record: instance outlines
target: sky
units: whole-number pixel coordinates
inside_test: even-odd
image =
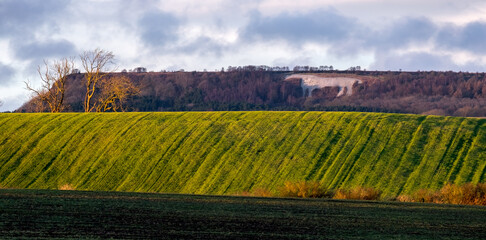
[[[420,70],[485,72],[486,65],[486,1],[478,0],[278,0],[89,0],[82,1],[67,0],[0,0],[0,100],[2,104],[0,111],[14,111],[32,96],[25,88],[24,82],[28,81],[36,87],[40,87],[40,78],[36,70],[46,60],[52,61],[68,57],[78,57],[81,53],[99,48],[114,53],[118,70],[145,67],[148,71],[174,70],[185,69],[186,71],[219,70],[223,67],[251,65],[286,66],[292,67],[299,65],[319,66],[330,65],[337,69],[343,70],[355,65],[367,70],[394,70],[415,71]],[[77,67],[82,68],[78,60]]]

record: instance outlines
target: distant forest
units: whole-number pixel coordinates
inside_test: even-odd
[[[365,80],[353,86],[352,95],[336,97],[340,87],[327,87],[313,90],[312,93],[304,93],[300,80],[285,81],[285,76],[300,72],[290,71],[266,71],[259,69],[235,69],[231,71],[211,72],[133,72],[111,73],[110,75],[124,75],[140,90],[138,94],[130,97],[125,103],[124,111],[228,111],[251,110],[294,110],[388,112],[481,117],[486,116],[486,73],[444,72],[423,72],[361,71],[357,69],[343,71],[327,70],[329,71],[302,72],[309,74],[313,73],[323,75],[352,77]],[[69,75],[66,85],[65,111],[82,112],[85,89],[82,72]],[[20,112],[33,112],[32,99],[16,111]]]

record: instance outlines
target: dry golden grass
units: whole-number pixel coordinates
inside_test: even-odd
[[[267,189],[263,188],[258,188],[254,190],[252,194],[253,196],[264,197],[272,197],[273,195],[271,191]]]
[[[254,190],[250,192],[251,191],[245,191],[235,194],[236,196],[240,196],[257,197],[273,197],[274,195],[271,191],[265,188],[258,188]]]

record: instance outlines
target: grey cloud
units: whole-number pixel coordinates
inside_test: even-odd
[[[381,34],[375,34],[376,38],[371,38],[368,45],[375,45],[375,61],[370,67],[370,69],[390,70],[396,70],[401,69],[411,71],[421,70],[462,71],[481,71],[485,66],[477,63],[472,60],[463,65],[459,65],[453,62],[453,56],[449,55],[434,54],[422,52],[415,52],[398,55],[392,51],[405,47],[410,43],[426,43],[431,40],[435,45],[438,52],[446,50],[466,50],[475,53],[486,53],[486,45],[483,43],[486,38],[486,23],[476,22],[470,23],[464,26],[450,26],[444,27],[434,24],[430,20],[423,18],[418,19],[406,19],[392,25],[388,32],[383,30]]]
[[[7,111],[14,111],[18,108],[24,103],[28,100],[28,94],[23,93],[19,93],[14,96],[6,97],[0,96],[0,101],[4,102],[2,106],[0,106],[0,112]]]
[[[486,44],[484,44],[486,39],[486,22],[472,22],[462,27],[454,26],[445,28],[439,33],[437,41],[440,46],[447,48],[457,49],[480,53],[486,53]]]
[[[301,44],[307,42],[331,45],[329,53],[337,56],[346,55],[357,55],[361,52],[366,51],[376,51],[404,47],[412,43],[418,43],[425,42],[435,37],[438,31],[438,27],[427,18],[404,18],[392,23],[388,27],[381,29],[373,29],[359,22],[355,19],[339,15],[334,9],[320,9],[307,14],[293,15],[286,13],[272,17],[262,17],[258,12],[252,14],[250,23],[241,31],[241,35],[244,40],[249,42],[258,41],[282,40],[290,44]]]
[[[22,43],[14,46],[15,52],[17,57],[25,60],[32,59],[38,59],[54,57],[68,57],[76,54],[75,48],[74,44],[66,40],[52,40],[47,42],[40,42]]]
[[[274,60],[271,65],[274,66],[289,66],[287,67],[299,66],[312,65],[312,61],[310,57],[306,55],[304,55],[300,54],[302,55],[297,55],[289,57],[279,58]]]
[[[406,18],[393,23],[388,27],[388,28],[373,32],[368,36],[367,44],[375,47],[375,48],[384,50],[394,48],[406,46],[412,43],[416,43],[425,42],[434,37],[439,28],[429,20],[425,18]]]
[[[226,47],[225,48],[224,44],[218,42],[208,37],[203,36],[198,38],[192,42],[186,45],[176,49],[174,51],[181,52],[188,54],[196,53],[202,56],[206,56],[210,55],[215,56],[221,56]]]
[[[144,42],[149,45],[154,46],[163,46],[173,41],[177,40],[176,32],[181,22],[181,20],[177,18],[173,15],[169,13],[158,11],[154,11],[145,14],[138,22],[138,24],[141,30],[141,37]]]
[[[8,84],[12,83],[12,76],[13,76],[15,72],[13,68],[4,64],[0,63],[0,86],[8,85]]]
[[[247,40],[251,41],[258,40],[270,40],[275,39],[284,40],[290,43],[299,43],[311,41],[316,42],[337,42],[351,37],[358,27],[357,22],[353,19],[338,15],[331,9],[326,10],[317,10],[313,12],[305,14],[297,14],[293,15],[286,13],[273,17],[262,17],[258,12],[254,12],[251,17],[251,21],[242,32],[242,37]]]
[[[29,62],[25,67],[24,73],[36,76],[38,67],[43,65],[43,59],[50,60],[58,59],[66,57],[76,56],[77,52],[74,45],[70,42],[66,40],[47,40],[49,41],[22,43],[13,45],[14,54],[17,59],[26,60]]]
[[[24,60],[32,60],[36,62],[43,58],[66,56],[74,54],[74,44],[65,40],[52,40],[50,35],[58,30],[59,17],[70,3],[70,1],[54,0],[37,1],[23,0],[5,0],[0,2],[0,38],[5,38],[9,40],[10,46],[16,58]],[[44,31],[42,35],[36,33],[40,28]]]
[[[410,45],[420,46],[435,42],[437,52],[445,50],[466,50],[477,53],[486,53],[486,45],[484,41],[486,37],[486,23],[480,22],[474,22],[462,27],[455,26],[451,27],[444,27],[433,22],[426,17],[410,18],[403,18],[390,23],[386,28],[376,29],[358,22],[355,19],[339,15],[336,11],[329,10],[318,10],[305,14],[290,14],[286,13],[271,17],[263,17],[258,12],[252,14],[249,24],[240,32],[241,41],[251,44],[256,41],[270,41],[279,40],[294,46],[298,49],[304,43],[311,42],[317,44],[325,44],[331,47],[326,53],[339,57],[357,56],[363,52],[374,53],[376,61],[370,65],[370,69],[391,70],[396,70],[400,69],[413,71],[420,70],[435,70],[476,71],[485,67],[472,62],[462,65],[455,64],[451,55],[431,54],[424,52],[413,52],[396,54],[396,50],[407,50]]]
[[[56,20],[56,13],[58,13],[70,4],[69,1],[55,0],[36,1],[24,0],[4,0],[0,2],[0,37],[8,35],[9,36],[16,36],[25,39],[21,36],[32,34],[33,31],[47,22]]]
[[[448,56],[436,54],[432,54],[423,52],[415,52],[401,55],[389,54],[381,53],[383,54],[377,54],[375,62],[371,65],[369,69],[374,70],[397,70],[401,69],[405,71],[432,70],[442,71],[455,70],[460,70],[460,67],[453,63],[452,59]]]

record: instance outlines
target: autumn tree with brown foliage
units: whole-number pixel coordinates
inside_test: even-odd
[[[115,111],[113,112],[121,111],[125,111],[124,106],[125,101],[131,96],[135,95],[139,93],[139,89],[135,86],[133,84],[127,76],[121,76],[117,75],[110,78],[104,78],[101,80],[100,93],[98,97],[98,101],[96,107],[96,111],[98,112]]]
[[[33,98],[37,103],[36,111],[44,111],[45,105],[51,113],[60,112],[65,108],[64,104],[66,81],[67,83],[68,76],[74,68],[74,58],[64,58],[50,64],[48,60],[44,60],[44,68],[38,67],[38,73],[41,79],[42,84],[40,89],[36,89],[28,82],[23,82],[26,84],[26,88],[33,93]]]

